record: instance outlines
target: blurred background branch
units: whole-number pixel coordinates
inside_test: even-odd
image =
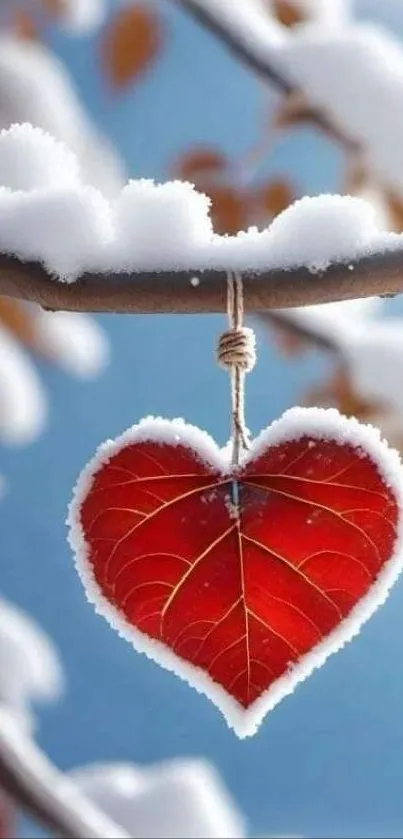
[[[248,24],[250,20],[250,15],[241,13],[240,22],[237,27],[237,15],[232,15],[229,4],[224,2],[221,6],[208,0],[174,0],[185,12],[189,14],[227,47],[235,57],[261,77],[272,84],[283,94],[289,94],[295,91],[294,86],[281,72],[275,65],[275,60],[271,59],[270,50],[270,40],[265,46],[264,55],[256,37],[256,30],[248,31]],[[269,33],[272,25],[268,17],[260,22],[265,22]],[[276,29],[280,28],[282,24],[278,23]]]
[[[128,835],[125,831],[116,825],[100,810],[86,798],[73,781],[57,770],[30,737],[25,734],[10,712],[0,707],[0,786],[17,804],[58,836],[66,839],[127,839]]]
[[[276,35],[281,29],[286,30],[281,18],[282,2],[278,3],[279,20],[269,21],[268,15],[261,14],[260,27],[263,23],[263,41],[264,39],[264,23],[267,27],[266,40],[263,49],[257,36],[260,32],[254,27],[248,32],[248,18],[253,19],[253,4],[258,12],[262,10],[257,3],[252,2],[251,15],[231,14],[230,4],[226,2],[221,6],[209,0],[173,0],[216,38],[244,65],[256,73],[263,81],[272,85],[285,97],[285,107],[290,116],[309,122],[352,152],[358,148],[358,144],[342,132],[332,122],[326,114],[309,104],[290,73],[289,77],[280,66],[276,55],[277,39]],[[304,16],[298,14],[290,20],[299,23]],[[274,46],[270,50],[270,37],[272,29],[274,36]],[[288,8],[292,10],[292,2]],[[237,26],[237,16],[240,20]]]

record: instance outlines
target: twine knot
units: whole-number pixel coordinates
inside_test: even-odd
[[[246,373],[253,369],[256,362],[255,337],[253,330],[246,327],[238,327],[225,332],[220,337],[217,350],[217,358],[219,365],[226,369],[230,369],[237,367]]]

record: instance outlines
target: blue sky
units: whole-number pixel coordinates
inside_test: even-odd
[[[37,617],[59,646],[68,674],[67,693],[59,704],[40,713],[39,741],[63,769],[96,760],[125,760],[146,763],[177,755],[198,755],[214,761],[249,820],[251,834],[296,833],[311,837],[402,836],[403,826],[402,767],[403,738],[402,708],[403,688],[403,582],[397,585],[389,600],[348,648],[333,658],[269,716],[256,736],[240,743],[211,704],[173,676],[137,654],[114,634],[86,602],[66,542],[65,518],[70,492],[79,471],[101,440],[117,434],[146,414],[184,417],[224,442],[229,431],[229,401],[227,377],[214,363],[214,347],[224,319],[217,316],[110,316],[101,318],[113,346],[112,366],[97,382],[80,384],[43,365],[42,373],[52,394],[51,420],[43,438],[22,451],[2,450],[2,471],[8,476],[9,492],[0,509],[3,554],[1,590]],[[154,72],[126,93],[114,98],[106,89],[99,70],[93,37],[77,39],[59,35],[53,44],[72,71],[90,113],[121,150],[131,176],[167,177],[174,157],[197,141],[222,147],[235,161],[255,139],[262,114],[262,91],[257,82],[214,41],[166,3],[161,4],[167,23],[167,47]],[[247,380],[247,422],[255,433],[295,402],[307,382],[313,381],[326,362],[313,355],[291,362],[280,358],[261,331],[258,335],[259,363]],[[341,160],[330,144],[304,130],[295,141],[283,141],[266,159],[261,172],[289,172],[303,190],[312,193],[335,189]]]

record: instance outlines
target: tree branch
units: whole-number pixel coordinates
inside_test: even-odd
[[[144,313],[213,313],[226,311],[226,275],[224,271],[195,268],[187,271],[168,271],[148,273],[87,273],[73,283],[65,283],[51,277],[39,263],[23,262],[14,257],[0,254],[0,295],[36,302],[46,309],[88,312]],[[392,296],[403,291],[403,245],[401,249],[332,264],[327,270],[313,274],[305,267],[270,270],[266,272],[243,272],[245,293],[245,309],[249,312],[279,309],[375,296]],[[196,275],[200,283],[191,282]]]
[[[58,836],[70,839],[130,839],[124,830],[113,823],[109,818],[87,799],[70,779],[56,769],[35,743],[21,731],[10,712],[2,707],[0,711],[0,787],[24,809],[49,829],[56,832]]]
[[[260,45],[255,45],[253,36],[247,37],[235,27],[230,27],[224,23],[217,12],[220,3],[216,3],[216,9],[200,0],[175,0],[173,1],[192,17],[215,37],[237,58],[247,67],[253,70],[259,77],[275,86],[279,91],[287,96],[298,91],[299,87],[297,80],[288,77],[281,68],[276,66],[269,48],[263,51]],[[321,111],[309,106],[307,101],[306,120],[312,123],[350,151],[355,151],[360,148],[357,142],[343,133],[334,125],[329,117]],[[233,0],[235,9],[236,0]]]
[[[219,15],[214,13],[211,9],[198,0],[174,0],[179,6],[225,45],[236,58],[266,80],[270,81],[281,93],[289,94],[295,90],[295,86],[281,72],[270,63],[270,56],[263,55],[261,49],[256,49],[252,38],[244,38],[234,29],[230,30],[228,26],[221,21]]]

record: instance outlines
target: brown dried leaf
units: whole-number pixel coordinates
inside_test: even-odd
[[[299,335],[290,329],[282,327],[278,325],[271,325],[270,331],[275,344],[280,353],[287,358],[291,358],[300,355],[308,349],[309,343]]]
[[[321,112],[313,107],[305,100],[304,96],[300,91],[296,90],[286,95],[274,116],[272,124],[274,129],[287,129],[308,123],[315,126],[327,136],[341,144],[341,146],[349,151],[357,152],[359,148],[357,142],[353,140],[343,133],[331,120],[327,115],[325,111]]]
[[[364,161],[361,155],[350,153],[347,157],[347,162],[346,171],[344,179],[344,187],[343,191],[350,195],[354,195],[362,191],[370,182],[370,174]]]
[[[66,7],[65,0],[42,0],[42,5],[44,9],[51,17],[55,18],[59,18],[63,16]]]
[[[209,188],[207,193],[210,197],[212,201],[212,215],[215,232],[222,234],[234,234],[244,229],[248,226],[248,203],[243,195],[233,187],[220,185]]]
[[[174,174],[184,180],[188,180],[195,183],[205,176],[210,176],[225,171],[227,164],[227,159],[223,153],[209,148],[200,147],[182,155],[177,162],[174,168]]]
[[[271,0],[271,4],[278,19],[284,26],[292,27],[300,23],[306,19],[301,9],[291,0]],[[328,0],[328,2],[332,2],[332,0]]]
[[[268,215],[272,218],[276,216],[288,208],[295,199],[295,193],[291,183],[286,179],[272,179],[254,192],[254,200],[262,209]]]
[[[306,100],[303,93],[299,91],[290,91],[283,99],[274,117],[273,123],[273,127],[282,129],[291,127],[302,123],[311,122],[316,116],[311,106]]]
[[[117,88],[122,88],[139,75],[148,70],[159,51],[162,44],[162,29],[160,17],[149,4],[142,3],[132,6],[125,6],[117,11],[106,28],[101,44],[102,63],[112,84]]]
[[[396,194],[389,190],[385,190],[384,194],[393,229],[397,232],[403,232],[403,202]]]
[[[27,310],[17,302],[7,297],[0,297],[0,323],[12,333],[17,340],[33,349],[35,342],[35,334],[32,321]]]
[[[335,407],[343,414],[348,417],[352,416],[367,423],[381,412],[382,406],[375,402],[363,399],[355,390],[350,378],[348,368],[342,367],[337,369],[333,375],[326,382],[306,392],[304,401],[306,405],[324,407]]]
[[[14,34],[18,37],[24,40],[38,40],[39,34],[34,18],[27,12],[23,9],[17,9],[14,13],[12,23],[12,29]]]

